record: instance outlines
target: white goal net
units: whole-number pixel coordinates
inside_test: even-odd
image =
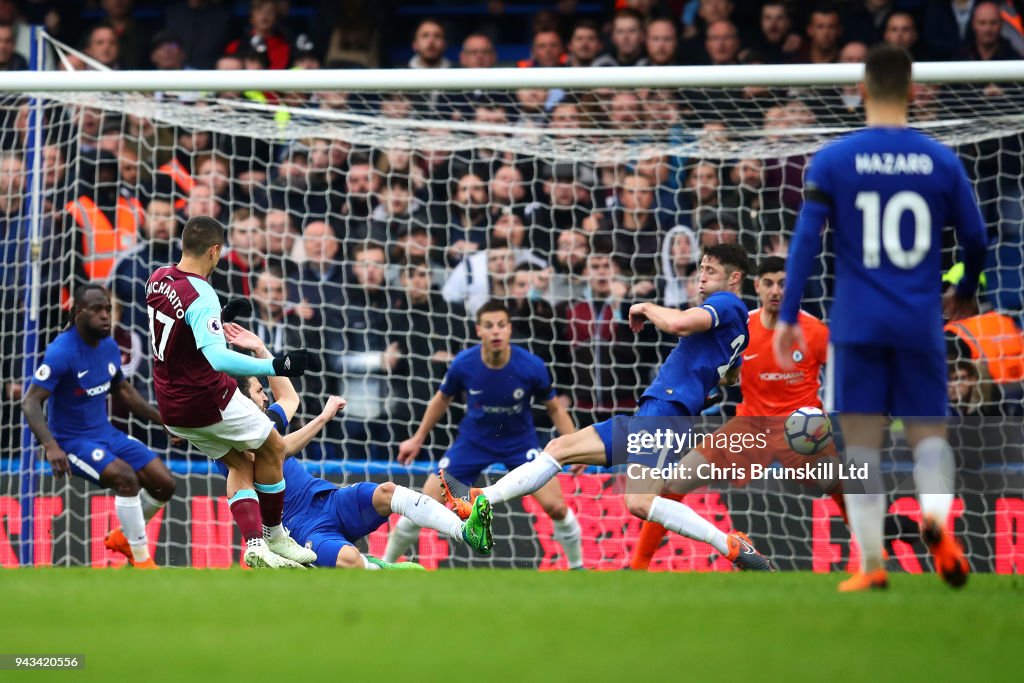
[[[46,345],[67,323],[67,293],[84,280],[107,284],[116,298],[123,373],[143,395],[153,399],[144,285],[152,270],[177,258],[176,235],[188,215],[211,214],[228,226],[228,252],[212,279],[222,298],[249,297],[258,309],[248,324],[274,350],[305,348],[317,358],[316,371],[300,381],[300,421],[316,414],[328,393],[344,394],[349,408],[301,456],[311,472],[345,484],[370,479],[419,486],[443,457],[462,411],[458,403],[411,468],[396,464],[398,444],[415,430],[453,355],[475,342],[473,314],[489,298],[505,299],[513,313],[514,341],[544,359],[578,426],[631,410],[673,342],[654,333],[631,334],[624,314],[632,301],[650,300],[681,308],[695,302],[695,265],[702,245],[736,240],[756,258],[785,254],[799,208],[806,160],[821,144],[861,124],[860,100],[849,79],[829,85],[800,85],[801,67],[765,68],[747,85],[733,77],[734,86],[693,85],[685,68],[655,87],[611,69],[617,87],[576,86],[568,69],[557,87],[451,87],[463,74],[423,74],[420,89],[365,88],[365,74],[332,76],[331,88],[295,93],[269,89],[255,72],[245,87],[213,91],[199,80],[160,92],[78,91],[4,95],[0,105],[0,221],[3,231],[3,416],[0,461],[0,563],[119,565],[123,560],[103,549],[102,536],[117,524],[111,494],[77,480],[53,479],[26,433],[16,399]],[[1019,321],[1022,307],[1024,87],[960,75],[955,83],[936,76],[915,87],[912,122],[956,149],[973,180],[992,239],[983,302]],[[982,376],[976,397],[984,416],[958,422],[961,468],[955,514],[976,568],[1009,573],[1024,568],[1024,515],[1020,385]],[[755,482],[743,488],[709,487],[688,495],[687,502],[724,529],[745,529],[782,568],[845,569],[855,553],[833,502],[810,489]],[[149,525],[158,563],[202,567],[230,565],[239,555],[221,480],[201,453],[170,447],[162,432],[113,407],[115,423],[164,457],[179,481],[175,500]],[[565,567],[548,518],[531,499],[499,509],[495,555],[482,561],[424,531],[415,557],[429,566]],[[583,526],[585,566],[613,570],[627,566],[640,524],[623,507],[621,474],[595,471],[559,479]],[[908,454],[896,430],[885,463],[893,482],[891,551],[908,572],[926,567],[925,548],[913,538],[914,501]],[[702,545],[673,536],[655,557],[654,568],[705,570],[728,566]],[[807,311],[829,320],[829,239],[805,297]],[[709,421],[728,415],[741,394],[733,389],[709,404]],[[382,554],[387,526],[368,538],[370,552]],[[107,227],[104,239],[85,239],[86,221]],[[549,420],[537,411],[540,444],[552,434]],[[956,245],[950,230],[944,266],[954,266]]]

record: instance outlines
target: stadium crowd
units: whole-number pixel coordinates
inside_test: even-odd
[[[43,197],[41,348],[63,326],[68,294],[81,281],[106,283],[116,297],[125,374],[148,396],[150,367],[145,282],[153,270],[178,258],[177,233],[189,215],[212,215],[227,226],[229,248],[211,281],[224,301],[245,296],[256,304],[249,325],[273,352],[296,347],[315,352],[318,370],[301,379],[299,421],[317,413],[324,393],[340,393],[349,400],[344,419],[331,426],[327,450],[342,442],[345,455],[386,457],[415,427],[454,354],[473,341],[471,316],[488,298],[505,298],[513,313],[513,339],[548,361],[563,399],[583,425],[635,407],[636,392],[674,343],[650,328],[639,336],[629,331],[626,312],[632,302],[651,299],[682,308],[695,302],[697,265],[702,245],[739,241],[753,255],[784,254],[800,203],[805,156],[679,157],[644,146],[643,129],[658,128],[675,140],[724,138],[736,130],[767,130],[766,138],[817,125],[855,126],[861,115],[857,89],[833,88],[813,96],[784,89],[749,88],[729,90],[540,91],[355,95],[351,93],[218,93],[220,98],[396,119],[462,121],[572,140],[567,130],[619,129],[642,152],[629,164],[554,160],[480,146],[459,152],[399,145],[371,147],[315,136],[278,143],[68,105],[47,105],[40,185]],[[231,4],[190,0],[139,20],[130,0],[102,0],[87,23],[76,3],[0,1],[0,69],[27,69],[27,23],[38,22],[82,53],[64,52],[63,68],[244,69],[407,67],[414,68],[577,67],[861,62],[870,46],[881,40],[904,47],[922,60],[1017,60],[1024,49],[1024,25],[1016,2],[877,0],[837,3],[619,0],[600,4],[593,16],[543,9],[530,19],[523,58],[499,61],[499,47],[511,40],[498,15],[485,12],[422,19],[412,32],[408,57],[387,43],[387,5],[371,2],[322,3],[307,24],[293,12],[300,3],[255,0],[235,31]],[[1022,193],[1018,134],[961,146],[994,241],[982,311],[969,329],[951,328],[951,409],[962,414],[1019,414],[1024,365],[1020,343]],[[3,449],[11,453],[18,444],[28,267],[28,102],[14,96],[0,103],[0,233],[2,237]],[[1020,106],[1021,90],[996,84],[985,87],[920,87],[912,110],[917,121],[937,118],[936,102],[971,103],[997,93]],[[808,294],[812,313],[828,318],[829,282],[819,277]]]

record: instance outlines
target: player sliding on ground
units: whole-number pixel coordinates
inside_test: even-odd
[[[819,407],[820,373],[826,362],[829,330],[822,321],[804,312],[800,314],[799,323],[808,341],[808,351],[792,350],[792,356],[796,367],[784,373],[773,360],[772,341],[785,285],[785,260],[776,256],[764,257],[758,266],[755,288],[761,306],[750,312],[748,320],[749,344],[743,355],[740,378],[743,400],[736,408],[736,417],[718,431],[726,433],[764,433],[768,441],[766,447],[749,449],[741,453],[706,445],[689,452],[681,462],[693,473],[703,464],[710,463],[728,472],[744,472],[744,477],[730,479],[733,486],[744,486],[748,481],[751,462],[767,466],[777,460],[783,467],[802,467],[813,460],[807,456],[795,453],[786,440],[783,420],[795,410],[805,406]],[[633,570],[646,570],[666,533],[665,527],[650,521],[644,521],[631,564]],[[697,477],[670,482],[664,497],[679,501],[686,493],[709,483]],[[837,481],[807,481],[807,485],[816,486],[833,497],[843,511],[842,483]],[[835,456],[834,447],[830,446],[817,457]]]
[[[719,244],[706,248],[700,265],[699,292],[704,305],[684,311],[643,303],[632,305],[629,314],[630,329],[638,333],[648,320],[662,331],[679,337],[679,341],[660,370],[652,385],[644,392],[634,416],[614,418],[552,440],[536,458],[518,467],[489,487],[471,490],[469,496],[484,495],[495,504],[530,494],[548,483],[567,464],[611,465],[625,463],[624,442],[613,445],[613,423],[625,419],[627,431],[637,418],[671,417],[684,418],[698,415],[709,392],[723,380],[735,381],[741,354],[747,345],[747,309],[738,295],[749,268],[746,252],[736,244]],[[677,533],[712,545],[739,569],[772,571],[771,563],[756,550],[745,535],[737,532],[726,534],[681,502],[657,496],[663,486],[660,480],[645,477],[630,481],[624,499],[629,512],[640,518],[656,522]]]
[[[408,464],[416,457],[426,438],[447,410],[455,397],[465,395],[468,413],[460,423],[457,438],[440,463],[451,484],[468,489],[487,466],[502,463],[511,470],[532,460],[540,450],[531,410],[534,399],[543,403],[554,425],[562,435],[573,434],[575,426],[564,407],[556,398],[549,372],[541,359],[522,348],[510,344],[512,328],[509,311],[501,301],[491,300],[478,309],[476,331],[482,343],[464,350],[453,360],[438,391],[430,401],[417,432],[399,446],[399,463]],[[530,492],[554,522],[554,538],[561,543],[570,569],[582,568],[581,530],[577,519],[565,501],[558,481],[546,481]],[[384,557],[388,561],[396,561],[419,536],[419,526],[411,519],[401,519],[391,532]],[[424,485],[423,493],[438,501],[445,500],[442,479],[432,474]],[[465,519],[484,496],[476,498],[472,504],[459,505],[459,497],[451,496],[459,516]]]
[[[941,577],[953,587],[965,584],[970,567],[947,521],[953,500],[954,455],[947,439],[947,374],[943,336],[943,306],[940,292],[942,229],[952,223],[964,255],[965,272],[953,296],[946,301],[948,317],[961,317],[966,304],[973,299],[986,254],[986,232],[972,188],[960,161],[950,149],[908,126],[908,105],[911,95],[911,58],[904,50],[882,44],[868,54],[862,91],[867,127],[826,146],[815,155],[806,174],[804,202],[791,247],[786,288],[774,341],[775,356],[783,369],[792,367],[791,348],[807,349],[801,326],[796,325],[801,294],[821,248],[821,232],[827,219],[835,237],[835,299],[831,312],[832,350],[830,380],[826,388],[826,407],[838,412],[848,459],[859,466],[867,465],[872,477],[865,492],[846,496],[848,519],[861,551],[860,571],[839,585],[840,591],[857,591],[888,586],[883,559],[883,523],[887,502],[878,471],[886,415],[903,418],[915,461],[914,475],[922,512],[922,535]]]
[[[246,544],[244,560],[251,567],[299,567],[316,559],[315,553],[293,542],[281,524],[286,484],[283,477],[284,441],[269,418],[238,391],[237,383],[227,374],[301,376],[307,366],[305,351],[292,351],[282,357],[257,359],[228,349],[223,335],[220,299],[207,280],[219,261],[224,242],[224,227],[212,217],[194,216],[187,221],[182,233],[182,258],[178,264],[159,268],[150,278],[146,290],[154,368],[154,382],[160,414],[169,432],[186,440],[209,457],[222,463],[230,470],[254,471],[255,489],[242,489],[236,494],[232,508]],[[256,458],[254,466],[244,454],[251,450]]]
[[[139,441],[128,436],[109,423],[107,395],[117,395],[132,413],[157,424],[162,424],[158,411],[142,398],[120,372],[121,352],[111,336],[111,300],[106,290],[97,284],[85,284],[74,291],[72,312],[73,324],[49,345],[22,401],[22,406],[28,425],[45,450],[45,456],[57,478],[71,472],[115,492],[115,511],[121,526],[106,537],[106,547],[125,554],[131,564],[138,568],[157,568],[148,550],[146,524],[170,499],[175,489],[174,479],[162,461]],[[46,418],[42,406],[49,400]]]
[[[397,513],[421,527],[431,528],[458,542],[464,542],[479,553],[489,554],[492,546],[491,511],[486,499],[481,498],[465,522],[442,504],[410,489],[390,482],[379,484],[368,482],[342,487],[312,476],[294,457],[345,407],[344,399],[331,395],[320,415],[296,431],[286,434],[287,426],[299,405],[299,398],[290,380],[282,377],[269,377],[270,387],[275,399],[271,406],[261,384],[255,376],[237,378],[240,391],[261,409],[284,436],[286,458],[283,468],[286,483],[283,520],[291,535],[316,553],[316,565],[322,567],[385,569],[422,569],[421,565],[412,562],[392,563],[361,554],[353,544],[386,523],[391,513]],[[258,359],[270,357],[268,350],[256,335],[236,324],[226,323],[225,338],[236,347],[253,352]],[[228,495],[233,497],[237,490],[250,484],[218,462],[218,469],[229,478]]]

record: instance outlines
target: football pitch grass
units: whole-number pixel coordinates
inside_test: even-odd
[[[445,570],[433,572],[166,570],[162,571],[55,569],[12,570],[0,572],[0,654],[85,655],[83,671],[0,672],[1,681],[366,681],[592,681],[596,680],[902,682],[1021,680],[1021,645],[1024,641],[1024,584],[1019,576],[973,575],[965,591],[950,591],[934,576],[893,575],[889,592],[839,595],[834,588],[841,576],[805,573],[755,574]]]

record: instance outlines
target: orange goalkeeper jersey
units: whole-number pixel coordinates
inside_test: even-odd
[[[774,331],[765,328],[761,321],[760,308],[749,313],[748,327],[750,340],[744,353],[741,368],[740,382],[743,398],[737,409],[737,416],[774,416],[787,415],[795,409],[807,406],[820,407],[821,403],[818,395],[820,370],[826,361],[829,335],[828,328],[821,320],[801,311],[798,320],[806,340],[808,352],[806,356],[795,347],[792,351],[796,368],[790,371],[783,371],[775,361],[772,346]]]

